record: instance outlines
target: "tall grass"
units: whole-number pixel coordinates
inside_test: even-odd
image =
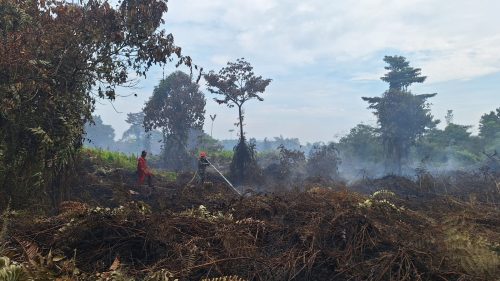
[[[104,150],[99,148],[92,148],[84,147],[81,153],[86,157],[90,158],[91,161],[99,166],[104,166],[112,168],[120,168],[135,172],[137,168],[137,160],[138,156],[134,155],[128,155],[124,153]],[[176,181],[176,173],[174,172],[158,169],[153,169],[149,168],[152,170],[154,176],[159,176],[169,181]]]
[[[108,166],[116,168],[121,168],[133,171],[137,170],[137,156],[133,155],[128,155],[124,153],[105,150],[98,148],[90,148],[86,147],[82,149],[82,154],[92,159],[92,161],[96,163],[101,165]]]

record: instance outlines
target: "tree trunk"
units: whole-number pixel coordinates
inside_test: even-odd
[[[396,160],[396,172],[398,176],[401,176],[402,174],[402,158],[401,151],[398,151],[398,153],[396,157],[397,157]]]
[[[243,124],[242,106],[243,105],[238,105],[239,115],[239,119],[240,135],[240,141],[242,142],[244,141]]]

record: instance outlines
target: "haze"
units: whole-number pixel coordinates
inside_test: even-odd
[[[376,120],[361,97],[381,95],[388,86],[378,78],[384,74],[383,55],[403,55],[410,61],[412,66],[422,68],[422,74],[429,77],[424,84],[411,87],[414,93],[439,93],[431,100],[434,117],[443,120],[447,109],[453,109],[456,123],[474,126],[472,131],[476,132],[480,115],[495,109],[500,103],[498,82],[500,82],[500,1],[377,1],[373,0],[347,1],[316,0],[312,1],[261,0],[253,1],[221,1],[170,0],[165,29],[173,34],[177,44],[183,47],[183,53],[192,57],[195,62],[207,71],[220,69],[228,62],[243,57],[252,63],[257,74],[274,79],[264,95],[265,102],[250,101],[246,105],[246,131],[248,136],[260,139],[273,136],[298,137],[302,141],[326,141],[336,139],[360,122],[375,126]],[[125,96],[137,92],[137,97],[118,98],[113,106],[107,101],[101,101],[95,113],[115,128],[117,140],[129,125],[124,121],[128,112],[139,112],[161,78],[176,69],[172,65],[164,69],[155,69],[133,89],[121,88],[118,93]],[[237,138],[229,129],[235,129],[236,112],[212,101],[212,96],[206,92],[207,100],[206,114],[217,114],[212,134],[217,139]],[[205,130],[210,131],[210,122],[206,121]],[[205,81],[199,81],[204,89]]]

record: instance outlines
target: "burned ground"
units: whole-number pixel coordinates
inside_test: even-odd
[[[308,183],[307,190],[284,191],[264,194],[248,193],[239,197],[216,175],[209,175],[209,183],[202,187],[191,183],[192,174],[180,174],[174,182],[158,175],[154,188],[135,186],[135,173],[126,170],[88,165],[80,170],[79,183],[71,189],[72,200],[61,203],[58,215],[52,216],[5,212],[2,224],[8,233],[2,248],[5,256],[19,263],[26,273],[41,280],[53,279],[64,280],[196,280],[225,277],[217,280],[494,280],[500,275],[500,214],[497,197],[490,196],[495,184],[484,177],[471,179],[462,184],[463,177],[450,177],[447,181],[429,178],[424,186],[421,181],[395,177],[360,181],[349,186]],[[464,184],[479,185],[465,188]]]

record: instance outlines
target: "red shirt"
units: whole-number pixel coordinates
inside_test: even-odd
[[[151,175],[147,166],[146,159],[141,156],[141,157],[138,158],[137,170],[138,172],[139,179],[138,179],[141,184],[144,182],[145,176],[147,176]]]

